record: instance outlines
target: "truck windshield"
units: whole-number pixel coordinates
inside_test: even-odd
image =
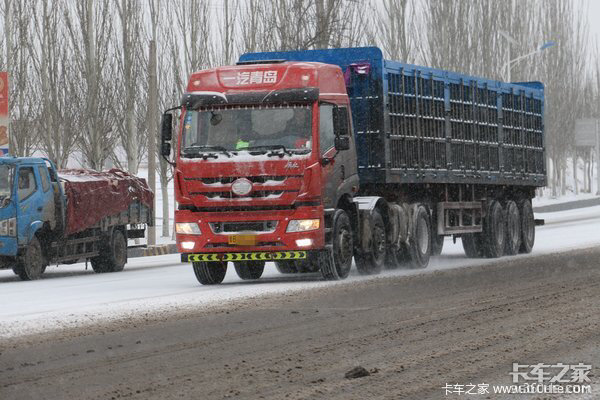
[[[0,164],[0,207],[4,207],[7,203],[5,200],[11,198],[12,188],[13,167],[8,165],[4,165]]]
[[[181,144],[182,156],[186,157],[205,152],[219,152],[227,154],[238,151],[247,150],[252,154],[257,154],[271,150],[280,149],[291,154],[305,154],[311,152],[311,120],[312,114],[310,105],[299,105],[297,106],[275,107],[271,106],[255,107],[249,106],[203,109],[195,111],[191,110],[187,111],[184,118],[183,139]]]

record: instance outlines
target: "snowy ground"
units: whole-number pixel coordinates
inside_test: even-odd
[[[355,270],[347,280],[339,282],[323,282],[319,275],[281,275],[269,264],[261,281],[243,282],[236,277],[234,269],[230,266],[224,284],[217,286],[201,286],[196,280],[189,264],[180,264],[178,254],[131,259],[124,272],[112,274],[96,274],[82,264],[69,266],[49,267],[42,281],[22,282],[9,270],[0,270],[0,304],[4,304],[0,311],[0,338],[4,338],[93,323],[106,320],[127,318],[181,310],[205,308],[215,304],[267,294],[302,290],[331,285],[346,285],[365,279],[385,279],[385,277],[426,273],[441,270],[495,262],[494,260],[473,260],[464,257],[460,240],[455,244],[447,237],[443,254],[433,260],[427,270],[394,270],[369,278],[358,276]],[[546,226],[538,227],[534,254],[543,254],[600,245],[600,206],[554,213],[536,214],[536,218],[545,218]]]

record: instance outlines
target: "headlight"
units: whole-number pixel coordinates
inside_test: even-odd
[[[304,220],[291,220],[288,225],[286,232],[290,233],[293,232],[301,232],[314,230],[319,229],[320,225],[320,219],[306,219]]]
[[[197,223],[176,223],[176,233],[181,234],[185,234],[200,235],[201,231]]]
[[[16,236],[16,218],[9,218],[11,219],[0,220],[0,236]]]

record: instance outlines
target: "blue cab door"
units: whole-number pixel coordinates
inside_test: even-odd
[[[41,216],[44,210],[44,201],[38,174],[34,166],[19,166],[17,173],[17,226],[18,244],[21,246],[29,243],[29,239],[33,234],[32,230],[35,230],[41,223]]]

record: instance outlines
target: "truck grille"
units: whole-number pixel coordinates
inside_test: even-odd
[[[216,234],[226,233],[243,232],[249,231],[254,232],[270,233],[274,232],[277,226],[277,221],[245,221],[243,222],[210,222],[209,224],[212,231]]]
[[[187,178],[184,180],[199,180],[206,185],[227,185],[232,183],[236,180],[240,178],[245,178],[249,180],[253,183],[270,184],[280,184],[284,182],[286,178],[291,177],[302,177],[300,176],[259,176],[241,177],[235,176],[237,177],[221,177],[199,178]]]

